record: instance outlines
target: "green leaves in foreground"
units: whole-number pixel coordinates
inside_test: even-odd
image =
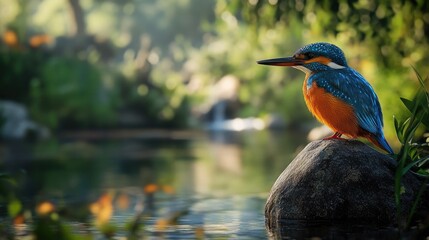
[[[420,83],[420,87],[417,93],[412,100],[401,98],[403,103],[409,112],[403,120],[394,119],[394,123],[397,136],[402,145],[400,150],[396,157],[398,164],[395,176],[395,200],[397,207],[398,217],[402,215],[401,198],[402,177],[411,170],[420,176],[425,178],[417,195],[414,203],[409,213],[406,221],[401,225],[402,219],[398,219],[401,227],[408,228],[422,197],[429,179],[429,142],[416,142],[415,139],[417,129],[423,125],[429,130],[429,94],[424,83],[428,82],[427,77],[424,81],[415,68],[414,70]]]

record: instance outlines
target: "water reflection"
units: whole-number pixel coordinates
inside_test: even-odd
[[[423,239],[422,236],[418,238],[418,231],[413,230],[406,233],[402,233],[397,229],[393,227],[381,226],[377,226],[370,223],[366,224],[361,221],[346,221],[334,220],[330,221],[322,220],[284,220],[278,223],[279,228],[269,234],[275,239],[381,239],[379,240],[388,239]]]
[[[19,179],[20,196],[30,208],[40,202],[48,201],[57,206],[73,206],[73,211],[64,210],[64,214],[73,215],[74,219],[99,222],[108,221],[118,225],[122,225],[144,212],[146,221],[145,230],[149,235],[161,235],[176,238],[194,238],[197,233],[204,236],[250,239],[266,238],[263,210],[267,194],[275,180],[291,160],[295,154],[305,143],[304,134],[265,131],[239,132],[190,132],[138,131],[119,131],[117,132],[76,132],[62,135],[59,139],[38,143],[7,142],[1,143],[1,169],[11,173]],[[89,220],[84,216],[92,216]]]

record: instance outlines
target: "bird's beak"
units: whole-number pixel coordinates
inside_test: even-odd
[[[293,57],[287,57],[285,58],[279,58],[263,60],[257,61],[258,64],[266,65],[281,66],[297,66],[302,65],[305,63],[304,60],[295,58]]]

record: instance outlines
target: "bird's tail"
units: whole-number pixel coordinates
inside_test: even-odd
[[[392,149],[386,140],[383,134],[381,132],[381,134],[374,135],[376,134],[371,134],[368,138],[373,144],[384,150],[390,154],[392,154],[394,153]]]

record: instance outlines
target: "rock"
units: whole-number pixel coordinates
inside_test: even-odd
[[[361,142],[356,140],[332,139],[311,142],[289,165],[278,178],[272,188],[265,207],[266,226],[269,233],[276,233],[289,220],[341,220],[352,221],[356,223],[392,225],[397,222],[394,195],[395,160],[384,154],[378,152]],[[404,217],[409,210],[420,186],[420,181],[410,172],[403,177],[403,186],[405,191],[402,195],[402,200]]]
[[[41,138],[45,138],[49,137],[49,130],[45,127],[40,125],[29,119],[27,110],[24,105],[11,101],[0,101],[0,136],[9,139]]]

